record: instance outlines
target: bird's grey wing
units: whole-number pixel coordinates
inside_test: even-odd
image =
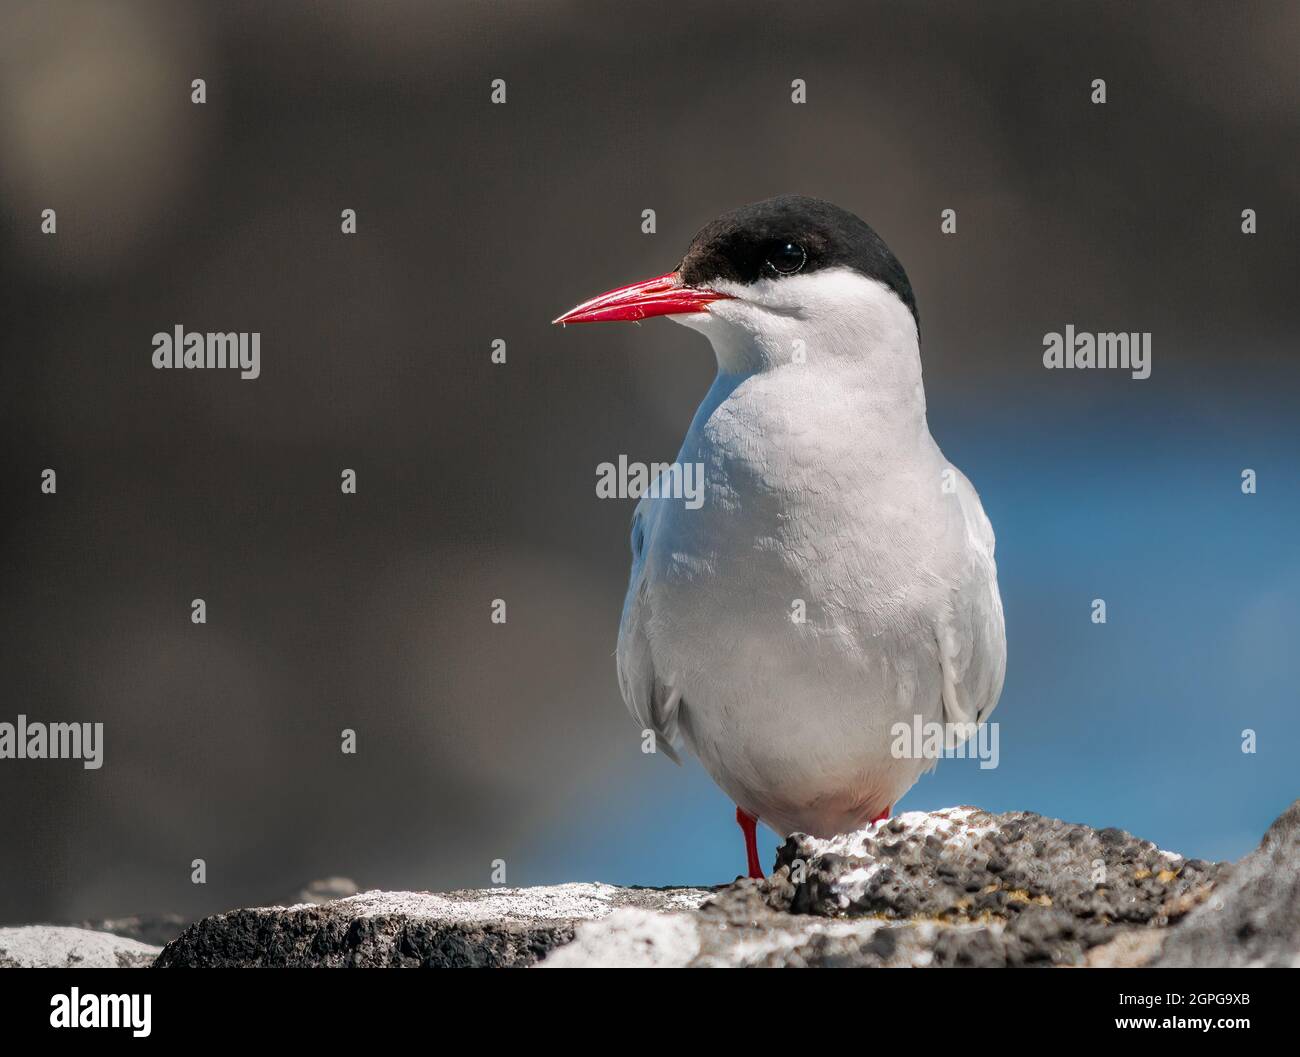
[[[655,733],[656,748],[680,765],[678,753],[681,743],[678,721],[680,693],[664,683],[660,673],[656,672],[648,631],[651,621],[651,601],[648,586],[650,545],[653,533],[656,509],[647,498],[641,498],[633,518],[631,538],[632,569],[621,621],[617,649],[617,665],[620,687],[626,707],[643,730],[651,730]]]
[[[947,603],[937,621],[936,634],[943,677],[943,707],[945,723],[975,725],[985,721],[997,704],[1005,676],[1006,646],[1003,611],[998,589],[994,557],[995,541],[993,530],[972,484],[959,472],[956,492],[965,539],[956,550],[961,556],[955,567]]]

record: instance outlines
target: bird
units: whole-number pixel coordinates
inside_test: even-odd
[[[735,208],[702,227],[673,271],[608,291],[557,317],[555,324],[642,320],[662,315],[707,336],[718,370],[685,435],[676,463],[702,467],[704,501],[694,509],[663,491],[642,494],[632,516],[630,576],[615,651],[619,684],[628,711],[674,762],[688,749],[732,801],[745,839],[748,876],[763,878],[755,834],[758,821],[784,836],[799,832],[824,839],[882,821],[936,758],[898,749],[899,724],[942,724],[947,749],[970,737],[998,703],[1006,669],[1006,636],[994,554],[995,536],[974,486],[942,453],[927,424],[917,301],[904,268],[879,235],[858,216],[823,199],[787,194]]]

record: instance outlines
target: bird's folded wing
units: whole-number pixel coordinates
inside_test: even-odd
[[[1003,612],[997,585],[993,531],[974,489],[964,477],[960,475],[957,496],[960,503],[967,544],[958,550],[965,556],[955,574],[945,610],[940,614],[935,631],[943,674],[943,704],[946,724],[978,724],[986,720],[997,704],[1005,673],[1006,648]]]
[[[617,650],[617,666],[621,692],[627,708],[642,729],[654,731],[657,748],[676,763],[680,763],[678,752],[681,742],[677,719],[681,693],[665,683],[656,671],[648,630],[651,620],[647,559],[653,526],[650,522],[652,512],[643,498],[637,508],[632,525],[632,570],[620,626]]]

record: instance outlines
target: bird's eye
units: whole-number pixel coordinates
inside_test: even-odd
[[[781,275],[787,275],[796,273],[801,269],[806,261],[806,253],[802,246],[792,241],[775,243],[767,257],[766,263],[773,271]]]

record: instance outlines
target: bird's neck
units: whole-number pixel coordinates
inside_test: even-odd
[[[719,365],[715,390],[727,393],[748,382],[781,396],[792,412],[858,422],[888,444],[903,445],[929,437],[920,354],[915,325],[911,317],[887,320],[839,317],[831,326],[819,327],[807,320],[780,321],[753,333],[726,327],[708,332]]]

